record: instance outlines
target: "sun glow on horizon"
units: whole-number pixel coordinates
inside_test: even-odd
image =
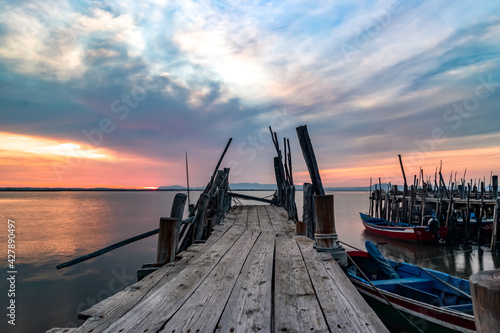
[[[18,134],[14,133],[0,132],[0,156],[17,155],[40,155],[51,158],[70,157],[76,157],[89,159],[112,160],[116,159],[111,152],[101,148],[97,148],[81,143],[62,141],[41,137]]]

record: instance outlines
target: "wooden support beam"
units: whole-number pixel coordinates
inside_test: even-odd
[[[300,146],[310,175],[314,194],[319,195],[325,195],[324,189],[322,183],[315,155],[306,125],[295,128],[296,130]]]
[[[275,201],[263,198],[256,197],[248,195],[246,195],[238,193],[231,192],[226,194],[230,197],[234,197],[247,200],[252,200],[266,203],[271,204],[273,204],[277,203]]]

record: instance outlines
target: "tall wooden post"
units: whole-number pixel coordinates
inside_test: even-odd
[[[398,190],[398,189],[397,185],[393,185],[393,189],[392,187],[393,193],[393,208],[392,217],[392,221],[397,222],[398,214],[398,203],[396,198]]]
[[[379,176],[379,197],[378,195],[379,201],[379,218],[383,218],[382,213],[383,215],[382,206],[382,199],[383,201],[382,192],[382,188],[381,179]]]
[[[370,195],[370,203],[369,208],[368,215],[373,216],[373,202],[372,185],[372,177],[370,177],[370,187],[369,191]]]
[[[280,169],[280,165],[281,165],[279,157],[274,157],[274,165],[275,175],[277,186],[277,205],[282,207],[283,203],[283,184],[284,180],[282,179]]]
[[[316,228],[314,218],[314,206],[312,194],[313,193],[312,188],[312,184],[308,183],[303,183],[303,215],[302,219],[307,225],[307,236],[312,239],[314,239],[314,235]]]
[[[482,333],[497,332],[500,325],[500,312],[497,310],[500,309],[500,270],[492,270],[488,271],[483,271],[472,275],[469,279],[471,291],[476,329],[478,333]]]
[[[334,195],[315,195],[314,198],[315,218],[316,224],[316,231],[315,236],[316,242],[314,246],[318,251],[330,252],[340,265],[347,265],[347,256],[344,248],[339,243],[335,227],[334,204]]]
[[[425,183],[423,183],[422,197],[421,206],[421,212],[420,225],[423,225],[425,213],[426,199],[427,195],[427,191],[428,185]]]
[[[176,251],[178,238],[177,227],[177,223],[178,219],[174,218],[162,217],[159,224],[159,232],[158,239],[157,256],[156,263],[159,265],[163,265],[170,262],[174,262],[175,260]]]
[[[482,242],[482,219],[484,212],[484,203],[485,189],[484,182],[481,182],[481,202],[478,216],[476,216],[477,221],[478,235],[478,244],[481,244]]]
[[[496,251],[497,246],[498,232],[499,210],[498,189],[498,175],[494,175],[493,177],[492,175],[493,191],[493,197],[496,202],[494,207],[493,216],[493,226],[491,244],[491,249],[492,251]]]

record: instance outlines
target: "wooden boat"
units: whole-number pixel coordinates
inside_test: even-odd
[[[392,222],[377,218],[361,213],[359,213],[365,228],[368,232],[378,235],[395,239],[416,242],[437,242],[441,239],[445,238],[448,231],[448,227],[440,226],[438,221],[434,219],[429,221],[428,226],[421,226],[397,222]]]
[[[394,328],[412,332],[419,332],[415,326],[424,332],[475,332],[475,326],[472,303],[470,296],[470,286],[468,281],[441,272],[425,269],[418,266],[405,263],[399,263],[385,259],[371,242],[367,241],[376,250],[370,250],[370,254],[361,250],[347,252],[351,259],[345,271],[348,277],[360,293],[381,319]],[[392,306],[386,302],[391,302]],[[413,325],[408,322],[409,319]]]

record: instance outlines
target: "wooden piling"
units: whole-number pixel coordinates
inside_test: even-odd
[[[295,225],[296,227],[296,235],[307,236],[307,225],[306,223],[301,221],[297,221]]]
[[[478,333],[482,333],[497,332],[500,325],[500,313],[498,310],[500,307],[500,270],[492,270],[488,271],[483,271],[472,275],[469,279],[474,312],[474,316],[476,325],[476,329]]]
[[[303,183],[303,215],[302,219],[307,225],[307,236],[312,239],[314,239],[315,228],[316,230],[314,219],[314,205],[312,196],[313,194],[312,188],[312,184],[308,183]]]
[[[491,242],[491,249],[492,251],[496,251],[497,247],[498,231],[499,209],[498,190],[498,175],[493,175],[492,178],[492,183],[493,199],[496,200],[493,213],[493,226]]]
[[[423,183],[423,190],[421,202],[421,210],[420,225],[423,225],[425,213],[426,203],[427,191],[428,185],[425,183]]]
[[[315,239],[317,240],[316,245],[322,248],[333,248],[338,245],[337,240],[334,239],[334,234],[336,235],[335,223],[334,210],[334,195],[314,195],[314,210],[316,225]]]
[[[392,198],[393,206],[392,217],[392,221],[397,222],[398,218],[398,205],[396,197],[397,195],[398,189],[397,185],[393,185],[392,192],[393,190],[393,200]]]
[[[177,238],[177,224],[178,218],[162,217],[161,219],[160,217],[158,240],[157,255],[156,264],[163,265],[170,262],[174,262],[176,253],[177,243],[178,239]]]

